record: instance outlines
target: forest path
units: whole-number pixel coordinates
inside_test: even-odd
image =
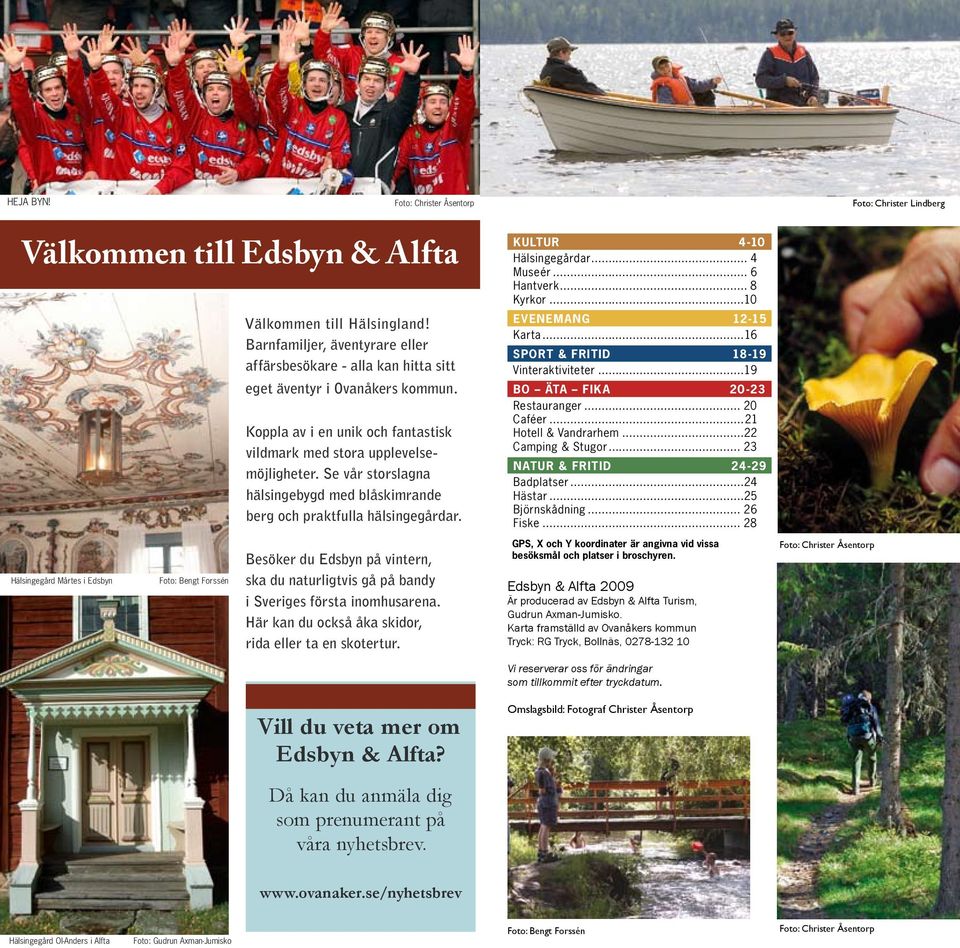
[[[847,820],[850,808],[863,798],[840,792],[835,803],[830,805],[811,821],[810,827],[801,837],[797,846],[797,859],[781,866],[778,872],[778,917],[788,919],[816,919],[826,917],[816,897],[818,871],[821,859],[830,848],[842,824]]]

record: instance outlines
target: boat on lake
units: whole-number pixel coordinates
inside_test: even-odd
[[[668,105],[621,93],[591,95],[533,84],[522,91],[536,107],[557,151],[628,157],[651,155],[678,155],[724,151],[752,151],[776,149],[837,148],[888,144],[898,109],[885,104],[809,107],[792,107],[748,97],[750,104],[712,107]]]

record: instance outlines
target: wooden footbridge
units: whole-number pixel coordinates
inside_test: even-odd
[[[593,781],[586,783],[564,784],[559,800],[559,829],[572,832],[580,831],[606,834],[619,831],[653,831],[669,833],[706,830],[729,830],[749,835],[750,823],[749,780],[681,781],[668,784],[658,781]],[[532,781],[520,787],[514,787],[508,794],[508,820],[511,829],[534,834],[540,826],[536,806],[536,785]]]

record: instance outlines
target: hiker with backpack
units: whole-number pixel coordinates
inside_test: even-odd
[[[877,779],[878,750],[883,738],[878,712],[872,702],[872,694],[866,689],[855,695],[847,695],[842,699],[840,712],[841,722],[846,725],[847,740],[853,752],[851,794],[855,796],[860,793],[860,777],[863,761],[865,756],[869,770],[868,787],[876,787]]]

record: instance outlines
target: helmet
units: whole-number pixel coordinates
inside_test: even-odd
[[[430,83],[425,86],[422,93],[422,99],[435,95],[444,95],[449,101],[452,97],[452,91],[449,86],[443,83]]]
[[[368,28],[372,28],[384,30],[388,35],[388,44],[393,42],[396,32],[396,24],[392,15],[386,12],[372,11],[364,16],[361,21],[360,28],[362,37],[364,31]]]
[[[365,73],[374,75],[383,78],[385,82],[389,81],[391,74],[391,68],[388,62],[378,57],[364,57],[358,70],[358,79]]]
[[[337,70],[327,62],[315,59],[311,59],[304,62],[300,67],[301,78],[305,79],[307,73],[314,71],[319,71],[325,73],[331,82],[334,78],[338,78]]]
[[[229,74],[224,71],[215,70],[208,74],[203,81],[203,89],[210,85],[223,85],[229,88],[232,84]]]
[[[154,65],[145,62],[143,65],[132,67],[127,76],[128,83],[132,85],[133,81],[138,78],[149,79],[154,83],[154,94],[151,100],[151,105],[156,101],[162,90],[162,77],[160,72]]]
[[[49,64],[39,68],[34,72],[33,79],[33,89],[35,94],[39,95],[41,85],[47,80],[55,78],[60,80],[65,85],[64,77],[59,67]]]
[[[337,97],[335,100],[331,94],[330,100],[333,105],[339,105],[343,100],[343,82],[341,73],[336,67],[331,65],[331,72],[330,77],[331,87],[336,84],[338,91]]]
[[[334,67],[323,61],[312,59],[306,61],[300,66],[301,82],[301,95],[306,98],[305,80],[309,72],[317,71],[326,74],[328,81],[328,94],[330,85],[338,75]]]
[[[276,61],[266,61],[256,66],[254,73],[254,86],[261,89],[265,88],[266,83],[269,76],[276,66]]]
[[[65,71],[67,67],[68,57],[66,53],[55,53],[50,56],[47,65]]]
[[[209,48],[200,48],[188,59],[188,67],[192,76],[196,66],[200,61],[207,60],[211,60],[219,65],[220,61],[220,55],[215,49]]]
[[[370,28],[386,31],[387,36],[385,49],[390,50],[397,36],[397,28],[395,20],[391,14],[383,12],[371,11],[361,19],[360,38],[361,46],[365,46],[363,39],[366,30]]]
[[[153,64],[145,63],[130,69],[128,76],[128,80],[132,80],[136,78],[144,78],[152,80],[158,87],[161,85],[162,79],[160,72]]]
[[[126,66],[123,58],[112,53],[102,55],[102,64],[111,63],[116,63],[126,70]]]

